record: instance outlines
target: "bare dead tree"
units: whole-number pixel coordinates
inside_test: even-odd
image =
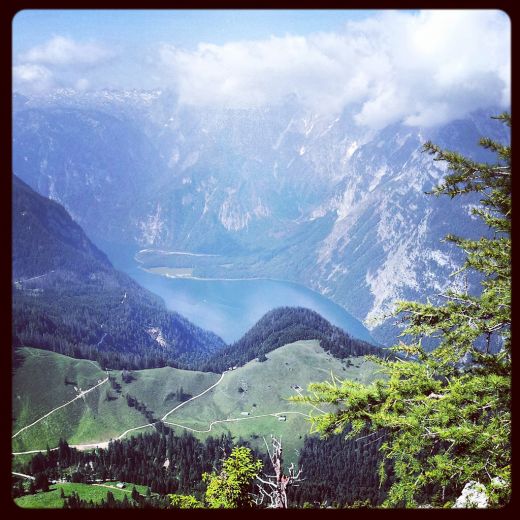
[[[297,473],[292,462],[288,470],[288,475],[284,474],[283,465],[283,452],[281,440],[271,435],[272,449],[272,453],[265,439],[264,440],[271,463],[274,471],[274,475],[269,475],[257,476],[257,480],[259,481],[258,488],[260,492],[256,500],[257,505],[263,504],[266,500],[268,508],[287,508],[287,489],[291,486],[295,486],[304,479],[300,478],[303,468],[300,468]]]

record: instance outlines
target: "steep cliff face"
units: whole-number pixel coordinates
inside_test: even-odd
[[[146,248],[228,255],[240,260],[239,275],[274,276],[304,283],[334,299],[372,329],[376,338],[389,342],[396,335],[385,316],[396,299],[423,297],[441,292],[461,258],[442,238],[448,232],[464,235],[484,232],[469,213],[475,199],[451,202],[424,194],[443,177],[444,168],[419,151],[427,139],[482,159],[477,143],[479,136],[489,135],[503,141],[508,136],[488,117],[496,112],[492,109],[436,129],[425,129],[394,125],[375,132],[356,125],[348,111],[334,118],[308,112],[290,97],[280,105],[251,110],[203,110],[179,105],[174,95],[167,92],[100,92],[80,95],[69,91],[43,99],[17,100],[14,117],[14,172],[43,194],[61,202],[93,239]]]

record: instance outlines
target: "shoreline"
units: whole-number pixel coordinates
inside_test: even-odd
[[[337,307],[340,311],[348,314],[349,319],[353,320],[357,326],[367,331],[369,339],[360,336],[351,332],[347,331],[352,337],[372,344],[376,346],[382,346],[371,336],[370,329],[367,328],[362,321],[352,315],[349,311],[326,295],[323,294],[298,282],[287,280],[265,277],[233,278],[207,278],[188,275],[183,275],[179,276],[154,272],[145,267],[138,265],[139,269],[151,275],[166,278],[170,280],[186,280],[216,282],[266,281],[291,285],[301,290],[302,289],[327,300],[331,304]],[[342,328],[342,326],[336,325]]]
[[[214,254],[194,253],[182,251],[170,251],[151,249],[144,249],[137,251],[134,255],[134,260],[139,261],[135,256],[141,253],[156,253],[164,255],[182,255],[200,257],[220,257],[223,255]]]

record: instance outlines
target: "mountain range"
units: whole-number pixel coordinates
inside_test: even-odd
[[[123,251],[139,252],[142,263],[166,250],[170,266],[189,268],[195,277],[269,277],[302,283],[337,302],[367,326],[376,340],[391,345],[400,331],[394,320],[388,317],[395,300],[433,298],[450,283],[475,285],[476,280],[449,277],[463,261],[459,252],[441,239],[449,233],[475,237],[487,231],[470,213],[478,199],[468,197],[447,205],[444,200],[427,194],[443,177],[445,168],[420,151],[427,140],[482,160],[491,159],[477,144],[481,135],[504,141],[508,136],[490,117],[498,112],[492,107],[434,129],[396,124],[376,131],[355,124],[352,108],[335,117],[310,112],[291,96],[276,105],[253,109],[203,109],[182,105],[172,91],[115,91],[79,92],[63,89],[50,95],[30,98],[15,94],[13,101],[13,172],[39,193],[61,203],[84,230],[117,264]],[[208,262],[205,256],[172,255],[176,251],[219,256],[219,262]]]

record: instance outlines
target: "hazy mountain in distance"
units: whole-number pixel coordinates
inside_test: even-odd
[[[419,128],[396,124],[375,132],[356,125],[350,111],[331,118],[307,111],[291,96],[278,105],[248,110],[202,109],[180,105],[173,93],[166,91],[105,91],[81,93],[68,90],[15,103],[13,122],[13,171],[40,193],[62,203],[97,244],[103,241],[139,248],[227,255],[236,263],[228,268],[229,275],[276,278],[299,282],[326,295],[364,322],[376,339],[390,344],[397,332],[386,316],[395,299],[417,299],[438,294],[451,280],[449,276],[461,262],[460,253],[440,240],[448,233],[476,235],[486,231],[469,212],[478,199],[462,198],[453,201],[424,194],[440,181],[446,169],[421,152],[422,144],[428,140],[478,158],[492,158],[476,144],[481,135],[506,140],[507,132],[489,117],[499,112],[492,108],[436,128]]]

